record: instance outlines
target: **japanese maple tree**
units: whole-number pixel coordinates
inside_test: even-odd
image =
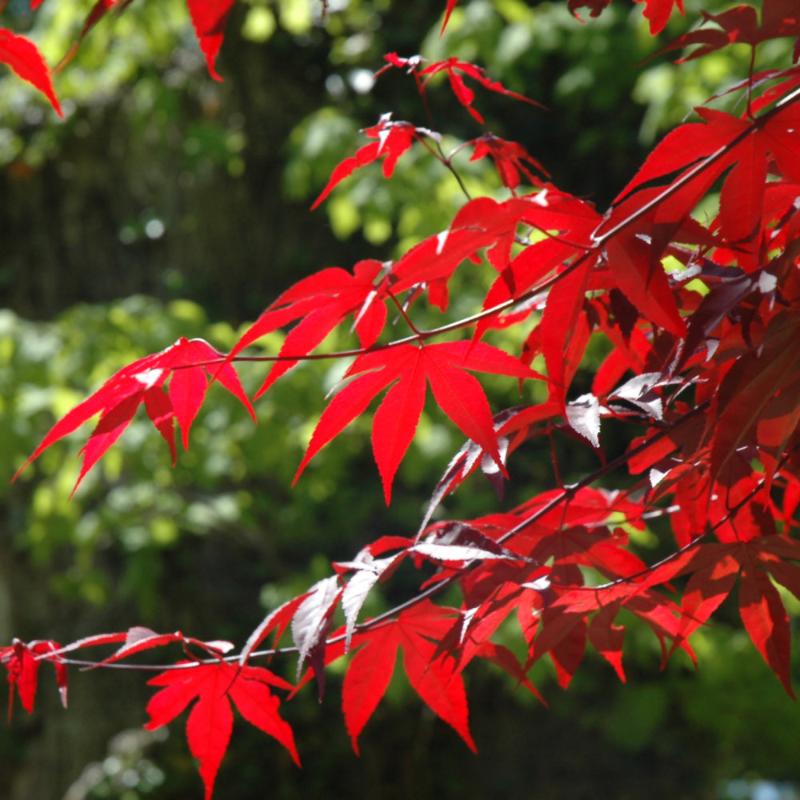
[[[15,640],[0,650],[13,699],[32,712],[41,662],[52,666],[64,703],[71,666],[147,668],[131,657],[156,651],[164,669],[150,680],[149,729],[167,725],[187,711],[186,735],[209,799],[232,735],[234,712],[281,744],[299,765],[292,729],[281,715],[280,703],[314,680],[322,697],[328,664],[347,658],[341,695],[344,724],[355,748],[386,691],[398,660],[420,700],[475,750],[482,734],[470,730],[463,670],[477,658],[502,667],[520,687],[540,697],[528,674],[536,661],[550,659],[562,688],[569,686],[589,644],[625,682],[624,641],[628,620],[636,618],[656,636],[665,662],[679,649],[695,661],[692,637],[733,593],[745,631],[792,698],[790,625],[781,592],[800,596],[800,542],[797,538],[800,474],[800,70],[800,8],[795,0],[766,0],[711,13],[667,48],[688,61],[736,43],[755,51],[765,41],[786,39],[794,53],[778,68],[755,72],[696,109],[696,117],[666,134],[604,211],[552,183],[546,167],[520,144],[486,132],[446,153],[439,131],[386,114],[363,131],[366,143],[342,160],[313,204],[315,209],[357,170],[381,168],[387,180],[404,154],[416,147],[446,167],[463,189],[458,159],[492,159],[504,188],[503,197],[469,197],[446,230],[421,241],[392,263],[366,258],[349,269],[330,265],[298,281],[270,303],[229,352],[186,337],[128,365],[53,425],[19,472],[62,439],[96,418],[81,451],[80,483],[143,408],[176,460],[176,424],[187,449],[194,420],[218,383],[256,415],[237,373],[244,363],[264,374],[254,401],[306,359],[347,360],[342,379],[325,402],[294,481],[318,452],[372,406],[371,445],[386,502],[426,405],[434,404],[464,440],[436,486],[417,529],[379,537],[299,596],[272,610],[242,645],[132,626],[67,643]],[[515,451],[571,436],[597,455],[599,466],[567,486],[553,457],[551,487],[511,508],[488,509],[478,518],[450,520],[438,516],[442,500],[482,474],[496,485],[515,479]],[[388,53],[376,74],[399,73],[431,104],[438,81],[445,81],[463,110],[480,124],[482,94],[539,105],[493,79],[482,67],[452,57],[429,63],[419,56]],[[42,92],[60,113],[48,67],[30,40],[0,29],[0,60]],[[212,78],[233,0],[188,0],[189,12]],[[363,618],[364,602],[402,566],[418,575],[418,591],[380,615]],[[543,387],[541,402],[493,410],[483,388],[486,377]],[[669,554],[648,564],[630,543],[629,532],[661,517],[672,531]],[[483,302],[466,318],[449,310],[453,277],[468,281],[480,270],[489,277]],[[573,387],[590,343],[600,339],[608,346],[587,392]],[[682,0],[643,0],[651,34],[659,34]],[[603,454],[604,427],[613,422],[630,432],[627,450],[611,459]],[[275,331],[288,331],[278,352],[252,356],[247,348]],[[496,635],[511,618],[525,649],[521,660]],[[317,349],[334,330],[353,333],[352,348],[334,352]],[[572,13],[598,16],[611,0],[567,0]],[[129,3],[99,1],[89,13],[81,37],[108,11]],[[296,658],[295,684],[273,671],[275,656]],[[515,350],[499,347],[497,333],[511,329],[520,343]],[[419,327],[419,306],[442,319],[436,327]],[[443,3],[443,29],[458,4]],[[601,485],[611,475],[625,488],[610,491]]]

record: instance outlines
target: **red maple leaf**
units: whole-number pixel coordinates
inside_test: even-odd
[[[346,724],[355,752],[359,752],[358,737],[377,707],[389,685],[398,651],[402,648],[404,669],[412,686],[420,697],[436,715],[452,726],[472,750],[477,751],[469,730],[467,700],[463,682],[454,659],[446,655],[437,655],[437,644],[453,626],[453,612],[425,601],[401,613],[396,620],[354,637],[354,644],[358,649],[348,666],[343,685],[342,704]]]
[[[198,41],[206,60],[209,73],[214,80],[221,81],[222,79],[215,67],[217,57],[223,42],[225,24],[236,0],[187,0],[187,4]]]
[[[757,351],[746,354],[739,358],[726,374],[720,385],[715,402],[714,416],[710,418],[707,434],[711,440],[710,464],[714,475],[719,474],[753,433],[759,434],[758,424],[774,396],[797,382],[796,355],[794,348],[800,336],[800,324],[794,315],[785,313],[777,316],[766,330],[763,341]],[[784,427],[775,443],[782,450],[798,424],[798,403],[790,398],[790,404],[780,413],[771,414],[773,431],[778,421],[784,421]],[[769,433],[761,426],[762,437]]]
[[[772,535],[759,537],[746,542],[733,542],[729,544],[703,544],[700,552],[701,558],[695,558],[693,563],[700,567],[691,577],[685,589],[681,607],[683,618],[675,646],[706,622],[728,596],[738,577],[739,581],[738,595],[740,616],[751,640],[765,661],[779,679],[790,696],[794,697],[791,681],[790,652],[791,637],[787,613],[779,594],[770,581],[769,574],[795,594],[800,594],[800,570],[783,559],[799,559],[800,551],[795,541],[783,536]]]
[[[791,682],[791,636],[788,615],[778,592],[772,584],[767,573],[749,554],[749,548],[744,550],[738,596],[740,616],[751,640],[767,664],[774,672],[790,696],[795,697]]]
[[[254,397],[261,397],[272,384],[319,344],[351,313],[354,317],[353,326],[362,346],[366,348],[374,344],[382,331],[386,320],[385,292],[381,283],[386,271],[384,263],[374,260],[363,260],[354,265],[353,275],[340,267],[329,267],[300,280],[276,299],[241,337],[228,356],[228,362],[246,347],[268,333],[299,320],[285,338],[279,354],[280,360],[274,365]]]
[[[465,107],[475,120],[482,124],[484,120],[483,116],[473,107],[474,93],[465,82],[465,77],[475,81],[484,88],[529,104],[541,108],[541,104],[521,94],[508,89],[503,84],[488,77],[482,67],[453,57],[443,60],[433,62],[423,67],[424,61],[420,56],[401,57],[394,53],[388,53],[384,57],[387,64],[375,74],[378,76],[391,67],[403,69],[414,76],[420,93],[424,93],[428,83],[433,76],[443,72],[447,75],[450,86],[457,100]]]
[[[187,721],[186,732],[190,751],[199,763],[199,771],[205,787],[205,799],[210,800],[218,771],[228,747],[233,727],[231,700],[245,720],[275,739],[288,750],[296,765],[301,765],[291,727],[279,715],[280,700],[272,693],[270,686],[291,691],[292,686],[267,669],[247,666],[241,667],[221,661],[215,664],[194,664],[170,669],[149,680],[148,684],[159,688],[146,707],[151,720],[144,726],[149,730],[155,730],[171,722],[194,702]]]
[[[635,2],[645,4],[644,16],[649,20],[650,30],[651,35],[655,36],[665,28],[668,22],[674,8],[677,7],[680,13],[684,15],[684,0],[635,0]]]
[[[443,20],[440,33],[441,32],[442,34],[445,30],[452,14],[459,0],[447,0],[447,2]]]
[[[62,705],[67,708],[67,696],[68,678],[66,666],[57,654],[60,649],[58,643],[51,641],[35,641],[27,643],[15,639],[12,645],[0,648],[0,663],[5,667],[9,686],[8,705],[8,716],[10,720],[13,710],[13,702],[15,689],[23,708],[29,713],[33,713],[38,682],[38,671],[44,657],[55,669],[56,681]]]
[[[680,13],[684,14],[683,0],[635,0],[635,2],[645,4],[644,16],[649,20],[651,35],[655,36],[663,30],[667,23],[675,6],[679,9]],[[578,10],[582,8],[589,8],[591,17],[598,17],[610,4],[612,0],[568,0],[568,8],[579,20]]]
[[[392,385],[375,414],[372,435],[373,452],[382,480],[386,502],[390,503],[393,478],[417,428],[425,401],[426,385],[430,385],[439,406],[467,437],[479,444],[502,469],[490,408],[480,383],[464,370],[472,370],[521,378],[541,377],[505,352],[483,343],[455,342],[419,346],[405,345],[365,354],[358,358],[345,374],[348,380],[334,397],[322,415],[295,476],[295,482],[316,453],[343,430],[349,423],[365,410],[375,396]]]
[[[383,158],[383,176],[388,179],[392,176],[398,160],[420,136],[437,136],[426,129],[417,127],[407,122],[391,120],[391,114],[384,114],[376,125],[362,131],[369,138],[378,140],[361,147],[354,155],[343,160],[334,169],[326,186],[314,202],[311,209],[316,209],[339,183],[349,177],[354,171]]]
[[[190,428],[205,398],[209,377],[214,377],[245,406],[255,420],[255,413],[240,383],[235,369],[228,363],[218,364],[224,356],[202,339],[189,340],[183,337],[165,350],[142,358],[121,369],[110,378],[93,394],[69,412],[54,425],[15,475],[14,479],[47,449],[99,413],[99,422],[81,451],[82,465],[73,493],[89,471],[126,429],[140,405],[144,404],[151,421],[168,444],[175,461],[174,423],[176,419],[181,430],[184,447],[188,449]]]
[[[681,62],[691,60],[716,51],[730,44],[743,43],[753,46],[773,38],[800,36],[800,11],[795,0],[764,0],[760,25],[756,8],[751,5],[738,5],[718,14],[701,11],[702,19],[718,27],[704,27],[688,32],[671,43],[663,52],[698,45],[697,48],[678,61]],[[795,61],[800,53],[800,44],[795,47]]]
[[[6,64],[22,79],[30,83],[47,97],[58,115],[64,117],[60,104],[53,88],[50,70],[36,46],[27,38],[15,34],[8,29],[0,28],[0,63]]]
[[[506,140],[491,134],[487,134],[472,141],[474,148],[470,161],[477,161],[489,155],[494,162],[503,184],[513,191],[520,185],[521,180],[520,175],[524,175],[532,185],[537,186],[541,185],[541,181],[529,170],[525,163],[542,174],[549,177],[549,173],[545,169],[536,159],[531,156],[523,146],[516,142]]]
[[[731,244],[752,252],[760,241],[764,225],[762,218],[768,169],[772,166],[789,180],[800,181],[797,154],[800,150],[800,134],[798,130],[799,110],[791,104],[775,112],[761,124],[755,125],[749,120],[708,108],[697,109],[704,122],[686,124],[669,133],[651,153],[638,173],[614,201],[613,210],[603,227],[608,228],[635,210],[651,202],[664,188],[651,185],[660,179],[670,178],[670,185],[683,180],[681,187],[648,213],[648,225],[659,226],[672,235],[693,210],[699,199],[719,177],[729,170],[722,187],[718,222],[722,236]],[[705,169],[693,175],[690,171],[699,161],[720,152],[719,157]],[[745,260],[743,266],[750,270],[758,265]]]
[[[209,73],[214,80],[222,80],[215,66],[217,57],[223,42],[225,25],[236,0],[186,0],[191,19],[199,45],[204,55]],[[59,64],[58,69],[63,68],[74,58],[83,40],[108,12],[115,8],[121,14],[134,0],[96,0],[86,17],[75,41]],[[35,10],[44,0],[32,0],[31,7]]]
[[[507,300],[521,291],[578,250],[584,251],[579,241],[595,228],[600,217],[585,203],[549,186],[540,192],[499,202],[487,197],[476,198],[463,206],[454,219],[449,229],[424,240],[412,248],[392,266],[390,278],[393,291],[398,292],[427,286],[430,302],[442,310],[446,309],[448,302],[447,284],[459,265],[468,261],[480,264],[479,251],[484,250],[487,261],[501,274],[489,292],[484,307]],[[535,249],[539,243],[522,251],[509,266],[519,227],[527,226],[546,233],[565,232],[572,243],[546,257]],[[493,323],[490,318],[479,323],[476,338]],[[546,241],[562,243],[558,236],[552,236]],[[546,260],[546,269],[539,268]]]

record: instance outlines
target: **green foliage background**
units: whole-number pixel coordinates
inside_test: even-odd
[[[586,26],[571,18],[563,2],[463,0],[444,39],[438,38],[439,2],[331,1],[327,18],[311,0],[250,0],[233,12],[220,62],[223,85],[208,79],[181,0],[136,0],[125,14],[104,20],[56,82],[68,115],[61,125],[22,82],[0,79],[1,250],[0,255],[0,452],[9,477],[52,423],[120,366],[183,336],[202,336],[221,348],[231,347],[239,328],[293,280],[323,266],[392,256],[446,225],[464,199],[450,176],[420,148],[404,157],[391,184],[373,167],[348,180],[313,216],[307,209],[335,164],[359,144],[357,132],[385,112],[443,131],[446,149],[481,132],[443,88],[430,88],[431,119],[402,74],[386,75],[368,92],[383,52],[453,54],[485,65],[492,76],[548,105],[549,114],[481,92],[477,101],[495,133],[519,140],[550,169],[556,183],[603,206],[629,177],[657,136],[746,69],[746,52],[732,51],[675,69],[655,52],[639,11],[622,2]],[[52,449],[13,487],[0,481],[0,636],[71,638],[136,624],[241,642],[267,609],[302,590],[378,534],[413,531],[437,477],[461,441],[431,407],[400,473],[392,509],[384,508],[363,421],[321,454],[294,491],[289,484],[310,432],[342,365],[317,363],[298,368],[258,404],[258,426],[217,386],[176,468],[147,422],[136,422],[70,501],[78,461],[76,440]],[[533,675],[551,702],[546,710],[487,668],[471,672],[472,725],[482,755],[476,759],[397,682],[365,734],[361,759],[352,756],[341,721],[335,680],[322,707],[307,693],[286,706],[306,765],[299,773],[269,740],[240,729],[218,780],[219,797],[341,797],[358,791],[368,797],[695,798],[750,796],[768,784],[795,796],[800,716],[740,632],[732,610],[729,620],[697,634],[700,672],[677,660],[662,674],[656,643],[634,631],[626,646],[631,681],[621,688],[606,665],[591,657],[568,693],[561,693],[544,664]],[[200,786],[177,724],[167,737],[137,730],[148,694],[141,673],[73,673],[70,712],[60,711],[46,675],[40,690],[40,710],[0,733],[0,783],[8,800],[182,798],[200,796]],[[53,62],[68,49],[89,6],[76,0],[49,0],[34,18],[23,0],[11,1],[7,24],[30,32]],[[549,453],[523,450],[514,463],[507,504],[551,483]],[[450,516],[482,513],[498,502],[479,478],[445,505]],[[504,195],[489,165],[469,163],[466,151],[457,163],[471,192]],[[593,464],[584,449],[566,448],[561,453],[566,480]],[[454,293],[454,313],[473,311],[479,287],[463,281]],[[509,380],[489,385],[495,408],[520,402]],[[401,574],[372,612],[410,588]],[[255,365],[241,370],[247,388],[257,388],[264,371]],[[686,28],[680,18],[672,23],[661,45]],[[650,533],[639,544],[657,553],[658,538]],[[271,353],[281,344],[277,334],[261,343]],[[621,448],[625,440],[611,430],[607,446]]]

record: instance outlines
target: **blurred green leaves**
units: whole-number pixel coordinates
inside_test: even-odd
[[[347,558],[374,533],[374,520],[385,518],[375,469],[368,454],[368,422],[358,424],[333,447],[325,449],[295,490],[290,490],[291,479],[322,406],[322,395],[336,383],[345,365],[334,362],[313,362],[299,367],[258,404],[259,424],[255,425],[227,393],[212,385],[208,406],[194,428],[190,449],[180,454],[176,468],[170,468],[168,451],[142,414],[87,479],[72,501],[69,497],[79,465],[74,453],[89,431],[82,431],[50,450],[13,485],[0,488],[6,502],[13,541],[45,573],[61,566],[53,581],[58,591],[91,603],[104,603],[120,591],[153,612],[163,585],[161,553],[186,548],[193,537],[213,536],[263,552],[262,580],[306,580],[301,561],[322,550],[331,558]],[[184,300],[165,305],[137,295],[109,306],[77,306],[50,323],[28,323],[7,310],[0,315],[0,425],[10,433],[0,441],[2,461],[13,469],[23,461],[52,423],[123,365],[182,336],[205,338],[221,349],[231,348],[236,332],[224,323],[209,324],[201,307]],[[437,474],[461,440],[437,413],[422,425],[422,435],[403,470],[406,486],[393,513],[398,533],[413,527]],[[239,368],[246,387],[252,391],[264,376],[266,365],[252,364]],[[282,338],[275,333],[263,341],[264,352],[277,352]],[[332,349],[347,342],[334,336],[324,347]],[[513,402],[513,393],[505,386],[506,402]]]

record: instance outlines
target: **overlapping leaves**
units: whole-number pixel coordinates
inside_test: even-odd
[[[226,643],[140,629],[88,637],[60,648],[55,642],[15,642],[0,651],[12,692],[32,711],[40,661],[54,664],[59,688],[66,689],[66,669],[76,652],[95,647],[118,647],[96,665],[108,667],[159,647],[181,647],[182,659],[150,681],[158,689],[148,706],[151,727],[164,726],[188,709],[187,737],[209,798],[233,728],[233,708],[297,757],[292,731],[280,716],[275,691],[295,688],[251,660],[276,653],[281,635],[291,629],[301,684],[316,675],[321,695],[324,666],[350,652],[342,689],[344,721],[354,747],[388,688],[398,654],[414,691],[473,748],[462,670],[477,657],[491,660],[534,694],[528,671],[539,659],[550,659],[560,686],[568,687],[590,644],[624,682],[625,619],[636,618],[657,638],[665,661],[679,650],[695,660],[691,639],[732,596],[751,642],[791,695],[791,630],[779,587],[800,594],[800,549],[794,536],[800,499],[800,382],[794,346],[800,334],[800,227],[800,151],[797,76],[787,69],[731,88],[744,93],[746,110],[740,116],[707,108],[663,139],[605,213],[545,182],[537,162],[521,146],[486,134],[472,141],[474,158],[491,157],[512,195],[525,177],[536,190],[530,195],[469,200],[446,230],[419,243],[394,263],[364,260],[350,271],[330,266],[298,282],[269,305],[227,356],[198,340],[181,340],[122,369],[50,430],[29,461],[97,414],[100,418],[84,449],[79,482],[122,433],[141,405],[173,451],[176,420],[185,446],[210,381],[217,380],[252,411],[233,366],[243,350],[273,332],[289,328],[257,394],[263,394],[294,365],[313,356],[323,340],[349,320],[360,345],[337,356],[354,358],[316,425],[298,473],[383,393],[372,422],[372,448],[388,503],[396,473],[416,431],[430,388],[432,397],[466,439],[435,489],[416,536],[382,536],[301,595],[269,613],[237,654]],[[437,519],[440,505],[480,469],[497,487],[512,473],[514,452],[538,443],[551,468],[554,486],[511,508],[468,520]],[[759,18],[750,6],[738,6],[678,40],[676,46],[700,45],[699,55],[734,41],[751,44],[798,33],[794,6],[772,0]],[[390,54],[386,64],[411,74],[422,93],[439,73],[476,122],[473,86],[525,101],[476,66],[453,57],[431,63]],[[364,132],[372,140],[337,167],[317,203],[354,170],[381,160],[389,178],[399,157],[430,131],[386,118]],[[487,272],[489,289],[477,314],[423,331],[411,319],[420,296],[445,313],[454,274],[466,266]],[[598,453],[607,420],[637,431],[627,450],[572,484],[564,482],[556,442],[574,435]],[[476,372],[547,381],[547,398],[493,415]],[[418,571],[419,593],[383,615],[361,619],[367,600],[399,568]],[[231,2],[189,4],[197,33],[212,71]],[[667,519],[676,547],[658,562],[647,564],[629,542],[652,518]],[[590,383],[575,388],[589,343],[600,340],[607,354]],[[679,1],[646,0],[644,12],[654,33],[663,29]],[[590,485],[625,466],[631,483],[624,491],[600,490]],[[520,638],[521,662],[495,635],[511,619]],[[517,325],[519,352],[499,348],[484,339]],[[696,208],[718,187],[719,210],[700,223]],[[391,342],[381,338],[391,310],[408,330]],[[430,597],[449,587],[461,593],[457,608],[438,605]],[[574,1],[569,8],[600,14],[607,0]],[[456,329],[469,331],[471,339],[436,340]],[[529,366],[540,356],[548,374],[540,375]],[[457,4],[446,3],[444,25]]]

